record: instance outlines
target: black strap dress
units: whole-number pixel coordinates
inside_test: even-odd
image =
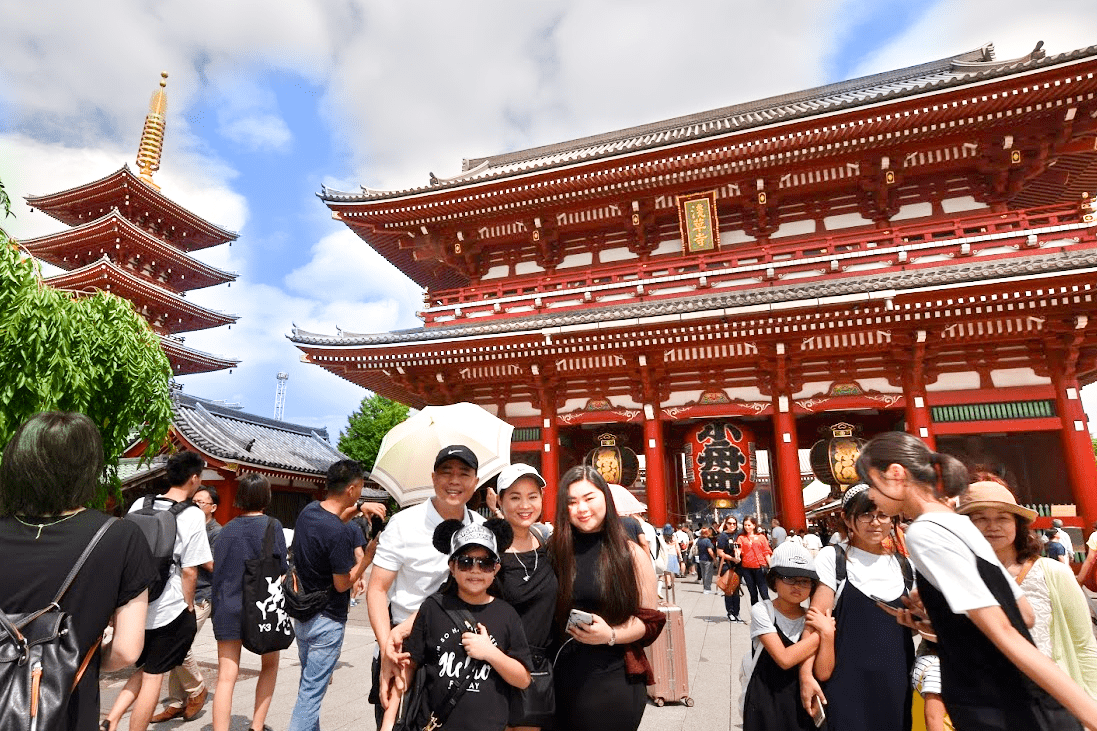
[[[912,724],[912,694],[909,679],[915,653],[910,630],[900,625],[871,599],[846,579],[844,550],[837,546],[836,573],[839,583],[845,582],[835,607],[835,670],[825,685],[825,694],[828,700],[827,713],[830,731],[910,731]],[[901,606],[901,602],[897,599],[894,606]]]
[[[799,666],[794,666],[786,670],[781,668],[765,649],[761,650],[747,686],[743,714],[743,731],[814,731],[817,727],[800,702]],[[775,623],[777,634],[784,646],[788,647],[794,644]],[[822,729],[828,728],[825,722]]]
[[[1081,731],[1082,725],[1053,698],[1021,672],[982,632],[966,615],[952,612],[943,593],[919,571],[918,582],[920,594],[939,640],[937,647],[940,658],[942,677],[942,696],[956,731]],[[979,576],[1005,613],[1013,627],[1028,641],[1032,641],[1009,583],[1001,569],[975,553],[975,559]],[[958,534],[952,534],[967,545]]]

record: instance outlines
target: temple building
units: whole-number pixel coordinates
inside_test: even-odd
[[[735,502],[753,487],[755,456],[767,452],[777,512],[789,526],[805,524],[799,451],[821,441],[838,492],[849,480],[855,441],[891,429],[907,429],[935,448],[1008,475],[1024,503],[1056,505],[1069,526],[1097,521],[1097,468],[1079,390],[1097,379],[1097,228],[1089,202],[1097,187],[1097,46],[1050,56],[1039,46],[1025,57],[998,61],[992,45],[921,65],[544,147],[466,160],[458,174],[410,190],[320,193],[334,215],[425,290],[422,327],[394,332],[319,334],[295,329],[290,338],[312,364],[412,407],[471,400],[516,425],[513,458],[536,464],[550,484],[583,459],[626,466],[642,454],[651,522],[679,519],[690,495]]]
[[[105,290],[131,301],[159,337],[176,376],[233,368],[240,361],[205,353],[186,346],[180,333],[232,324],[237,317],[208,309],[185,299],[188,291],[234,281],[237,275],[203,264],[190,253],[236,240],[236,234],[211,224],[165,196],[151,178],[158,169],[166,121],[166,83],[163,79],[151,102],[137,158],[140,174],[135,174],[126,166],[99,180],[53,194],[25,198],[30,207],[46,213],[70,228],[60,232],[20,242],[34,257],[65,271],[45,279],[48,285],[77,293]]]

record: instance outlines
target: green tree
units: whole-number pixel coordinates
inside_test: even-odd
[[[58,291],[44,284],[36,263],[0,228],[0,445],[7,444],[17,428],[34,413],[50,410],[79,411],[91,417],[102,433],[107,470],[98,500],[100,506],[118,486],[117,461],[135,436],[158,449],[165,442],[173,413],[169,386],[172,371],[158,338],[128,300],[103,292],[88,295]]]
[[[372,394],[363,399],[358,410],[349,416],[347,431],[341,431],[338,443],[339,450],[353,459],[360,461],[367,473],[373,468],[383,438],[390,429],[408,418],[409,407],[376,394]]]

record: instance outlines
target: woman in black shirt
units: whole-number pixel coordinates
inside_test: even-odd
[[[558,583],[547,554],[548,527],[538,522],[541,518],[544,481],[535,468],[524,464],[513,464],[503,469],[497,480],[498,500],[498,515],[508,522],[514,535],[511,545],[501,556],[502,567],[498,577],[503,599],[517,611],[523,625],[534,663],[533,672],[551,665],[550,648],[553,644],[553,621]],[[533,731],[552,722],[551,715],[528,715],[523,712],[522,693],[512,693],[510,727],[515,731]]]
[[[0,609],[9,615],[40,610],[48,605],[91,538],[111,517],[85,507],[94,498],[103,470],[104,453],[98,429],[86,415],[66,412],[45,412],[35,415],[17,431],[5,449],[0,467],[0,557]],[[82,655],[93,649],[113,617],[114,635],[99,646],[69,701],[67,729],[87,731],[99,725],[99,670],[117,670],[135,662],[143,647],[148,585],[157,577],[149,547],[136,524],[119,520],[108,528],[61,601],[61,609],[71,615]]]
[[[666,618],[656,610],[655,579],[650,555],[625,537],[608,485],[595,469],[579,466],[568,471],[561,479],[557,495],[556,530],[548,548],[560,584],[555,614],[557,627],[570,635],[559,653],[554,670],[557,706],[556,727],[573,731],[636,731],[641,721],[646,703],[646,683],[652,681],[641,647],[654,641]],[[588,614],[591,621],[568,622],[574,609]]]

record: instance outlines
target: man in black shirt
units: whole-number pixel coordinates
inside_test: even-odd
[[[356,511],[365,476],[359,463],[351,459],[332,464],[327,473],[327,494],[323,501],[310,503],[301,512],[296,521],[293,545],[294,564],[304,593],[329,588],[329,602],[309,620],[295,620],[295,631],[301,667],[298,695],[288,727],[290,731],[313,731],[319,727],[320,707],[341,652],[348,612],[350,590],[361,578],[368,564],[364,548],[364,537],[358,527],[347,522]]]

